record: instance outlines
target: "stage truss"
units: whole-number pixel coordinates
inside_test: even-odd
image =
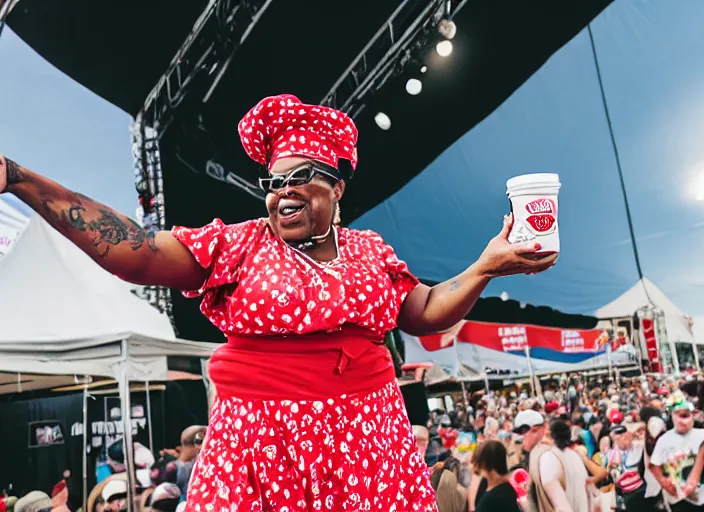
[[[211,0],[195,23],[191,32],[175,55],[167,69],[148,96],[132,127],[132,145],[135,181],[141,210],[138,215],[145,229],[161,230],[166,228],[165,203],[159,141],[170,125],[184,100],[190,95],[201,94],[198,98],[189,97],[189,103],[200,101],[207,103],[227,70],[234,55],[250,34],[273,0]],[[418,15],[418,2],[403,0],[323,98],[320,103],[345,111],[355,119],[369,102],[372,95],[381,89],[388,80],[401,74],[409,63],[422,61],[424,54],[433,43],[444,38],[437,29],[441,24],[451,20],[468,0],[429,0]],[[257,185],[223,168],[218,164],[217,168],[205,169],[209,176],[263,199]],[[169,314],[173,322],[170,290],[160,287],[145,287],[139,294],[160,310]]]

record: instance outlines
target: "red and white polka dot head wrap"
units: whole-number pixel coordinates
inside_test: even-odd
[[[296,96],[286,94],[265,98],[249,111],[239,123],[238,130],[243,147],[250,158],[270,169],[278,159],[295,156],[310,158],[338,169],[339,159],[347,159],[355,170],[357,162],[357,143],[358,131],[352,119],[346,113],[324,106],[303,104]]]

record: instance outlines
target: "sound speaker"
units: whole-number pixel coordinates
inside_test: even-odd
[[[423,381],[415,383],[407,384],[400,387],[409,419],[412,425],[420,425],[425,426],[428,420],[429,412],[426,389]]]

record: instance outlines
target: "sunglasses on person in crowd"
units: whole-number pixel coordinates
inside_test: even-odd
[[[259,178],[259,187],[266,192],[274,192],[287,187],[292,187],[304,185],[310,183],[317,174],[331,179],[335,181],[340,181],[333,170],[322,164],[311,162],[304,162],[285,173],[273,175],[267,178]]]
[[[198,432],[200,433],[197,433],[190,439],[183,440],[181,444],[184,446],[198,446],[202,445],[204,437],[203,433]]]

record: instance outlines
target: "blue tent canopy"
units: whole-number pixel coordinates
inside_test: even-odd
[[[543,275],[506,278],[492,282],[485,294],[496,296],[506,291],[512,299],[547,305],[569,312],[592,313],[633,286],[639,279],[618,172],[615,147],[620,159],[643,274],[660,287],[671,300],[690,315],[704,315],[704,201],[697,201],[698,185],[704,187],[704,60],[704,40],[701,36],[704,2],[685,0],[674,2],[613,2],[591,24],[595,53],[587,27],[562,48],[499,108],[440,155],[432,164],[395,194],[359,218],[352,226],[380,232],[419,277],[440,282],[460,272],[478,257],[487,241],[499,231],[503,216],[509,209],[504,186],[509,177],[530,172],[556,172],[561,176],[560,211],[561,254],[558,266]],[[606,108],[602,99],[597,63],[601,72]],[[607,120],[607,109],[612,121],[615,149]]]

